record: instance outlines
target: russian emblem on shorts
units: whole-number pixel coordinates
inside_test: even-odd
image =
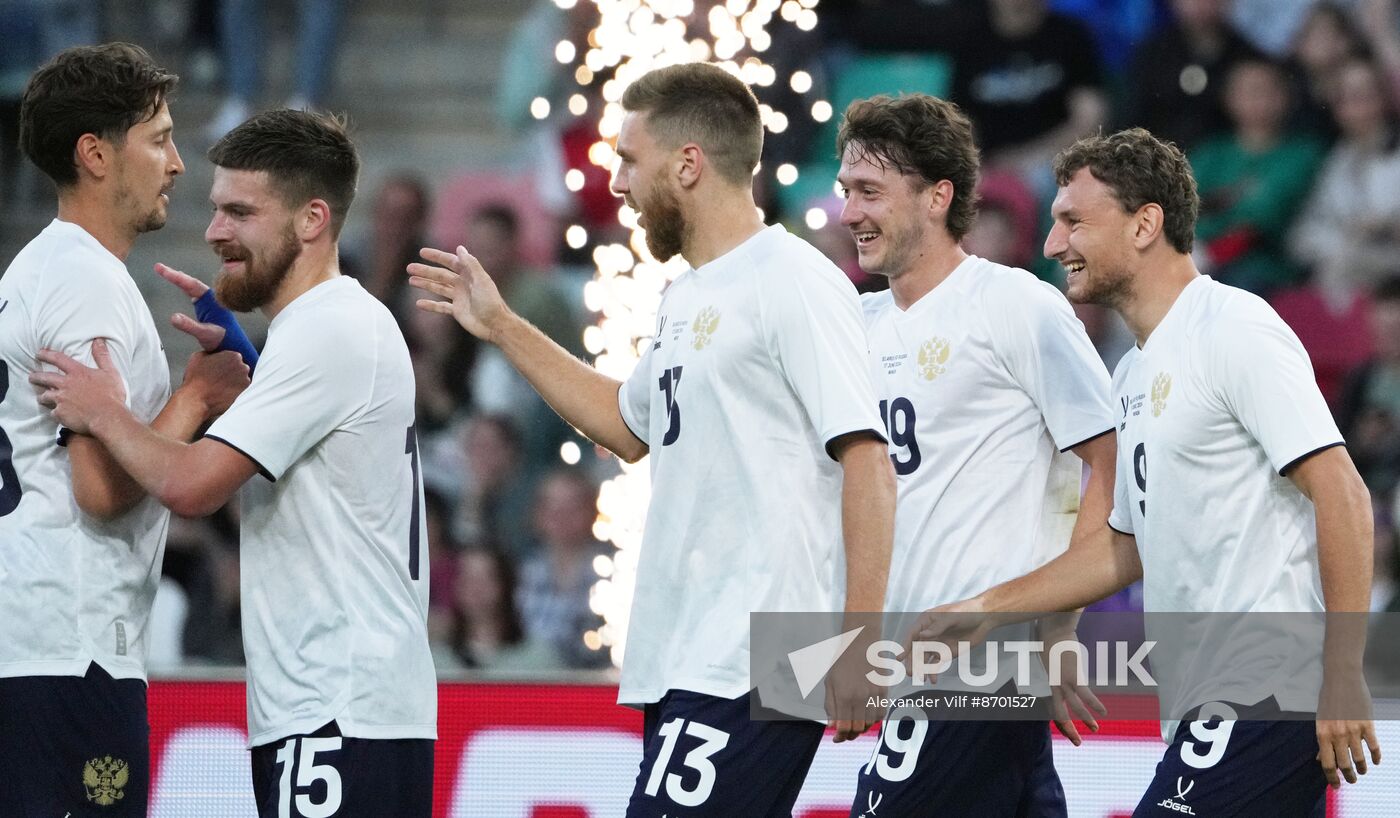
[[[110,806],[125,797],[123,790],[129,780],[129,765],[120,759],[114,759],[109,755],[99,759],[95,758],[85,763],[83,771],[83,781],[88,800],[100,806]]]
[[[697,350],[701,350],[711,343],[711,336],[718,328],[720,321],[720,314],[718,310],[710,306],[702,309],[692,324],[692,330],[695,336],[693,346]]]
[[[946,364],[949,358],[951,349],[950,344],[945,338],[933,337],[923,343],[919,350],[918,357],[919,373],[925,379],[931,381],[946,371]]]
[[[1165,409],[1166,401],[1171,389],[1171,377],[1169,373],[1161,372],[1154,379],[1151,390],[1151,397],[1154,417],[1160,416]]]

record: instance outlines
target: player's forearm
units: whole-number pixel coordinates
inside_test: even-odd
[[[558,414],[590,439],[629,462],[634,462],[647,454],[647,447],[628,428],[622,418],[618,402],[618,393],[621,383],[604,375],[572,355],[523,318],[510,313],[495,330],[491,338],[501,349],[507,359]]]
[[[883,608],[892,548],[896,490],[895,476],[884,441],[872,438],[850,444],[843,456],[842,524],[846,561],[846,612],[880,612]]]
[[[100,441],[117,464],[139,487],[141,491],[152,496],[169,508],[180,504],[176,491],[181,473],[181,456],[188,447],[187,443],[166,436],[152,427],[147,427],[126,410],[105,413],[91,423],[91,434]],[[177,407],[167,422],[175,427],[188,421],[179,414],[184,410]]]
[[[1072,544],[1065,553],[1033,572],[990,589],[977,597],[982,609],[989,612],[1030,614],[1081,609],[1118,591],[1141,578],[1142,568],[1133,539],[1103,525]]]

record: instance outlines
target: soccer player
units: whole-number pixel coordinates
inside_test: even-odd
[[[1315,383],[1309,359],[1294,334],[1262,299],[1199,274],[1190,256],[1199,197],[1182,152],[1140,128],[1078,141],[1059,155],[1054,168],[1059,185],[1044,253],[1065,266],[1071,300],[1107,305],[1121,314],[1139,343],[1122,359],[1112,379],[1120,442],[1111,526],[1041,568],[943,610],[979,613],[1069,610],[1083,606],[1143,578],[1150,639],[1154,612],[1367,612],[1371,584],[1372,528],[1369,497]],[[1359,677],[1361,639],[1333,639],[1351,623],[1329,620],[1322,690],[1294,683],[1303,675],[1298,659],[1279,654],[1267,670],[1278,712],[1320,713],[1315,721],[1235,720],[1232,715],[1261,701],[1184,703],[1200,710],[1166,731],[1170,745],[1134,815],[1168,814],[1305,816],[1322,813],[1325,787],[1366,772],[1365,742],[1376,764],[1381,755],[1370,718],[1355,718],[1370,702]],[[930,611],[917,638],[939,636],[952,622]],[[1154,674],[1180,672],[1154,663]]]
[[[758,104],[749,87],[714,65],[690,64],[654,70],[627,87],[613,188],[639,214],[651,254],[664,261],[680,254],[691,267],[668,287],[660,304],[656,332],[631,378],[621,384],[579,361],[506,308],[489,276],[466,250],[423,252],[434,265],[411,264],[412,284],[448,300],[418,302],[421,307],[453,315],[469,332],[495,344],[564,419],[630,463],[651,453],[652,494],[637,573],[619,701],[645,710],[644,755],[627,816],[788,815],[823,732],[819,723],[750,720],[749,615],[752,611],[838,611],[859,612],[880,611],[886,579],[894,508],[894,479],[867,371],[858,297],[846,278],[814,248],[777,226],[764,227],[753,202],[752,177],[763,143]],[[827,701],[840,741],[861,734],[876,716],[863,711],[872,689],[849,661],[828,677]]]
[[[890,290],[863,296],[871,366],[898,478],[898,500],[887,606],[890,611],[918,611],[961,599],[1032,570],[1064,549],[1073,528],[1078,537],[1105,525],[1112,500],[1115,449],[1108,374],[1064,296],[1029,273],[969,255],[958,246],[975,217],[979,159],[969,120],[953,103],[917,94],[855,101],[847,110],[836,141],[843,162],[837,179],[846,199],[841,221],[855,236],[862,270],[889,278]],[[1042,720],[996,721],[925,720],[891,715],[884,723],[877,755],[862,770],[852,816],[879,802],[879,816],[964,815],[1065,815],[1064,795],[1053,765],[1048,724]],[[1081,704],[1072,692],[1067,703],[1093,724],[1092,693]],[[1082,513],[1080,509],[1081,461],[1092,468]],[[1056,722],[1078,743],[1068,712]],[[991,689],[1011,681],[1006,663]]]
[[[117,465],[99,440],[59,429],[26,382],[42,346],[87,359],[90,339],[103,336],[135,422],[177,439],[188,439],[248,385],[247,369],[233,352],[191,357],[182,386],[171,395],[167,362],[152,316],[123,262],[139,235],[165,225],[169,192],[184,166],[174,143],[168,101],[177,81],[135,45],[112,44],[65,50],[33,74],[21,98],[21,148],[57,186],[57,217],[19,253],[0,279],[0,769],[0,812],[23,816],[101,815],[146,816],[149,760],[145,673],[148,619],[160,575],[169,514]]]
[[[252,384],[195,444],[186,444],[142,427],[125,408],[104,347],[97,341],[95,370],[55,351],[40,355],[62,371],[31,376],[63,424],[93,434],[158,501],[185,516],[207,515],[240,489],[243,638],[248,667],[248,723],[257,810],[262,817],[430,815],[437,691],[426,631],[428,569],[414,420],[414,382],[407,345],[388,310],[338,269],[337,239],[355,191],[359,160],[341,122],[325,116],[285,110],[260,114],[227,134],[209,151],[216,168],[211,197],[215,211],[205,236],[223,262],[214,284],[218,300],[233,311],[259,309],[272,321]]]

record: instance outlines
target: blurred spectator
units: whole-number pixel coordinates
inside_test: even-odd
[[[421,438],[434,436],[447,431],[460,412],[470,406],[472,370],[480,344],[472,335],[462,331],[450,316],[414,309],[406,315],[404,334],[412,359],[415,379],[417,427]]]
[[[462,549],[451,536],[452,504],[441,492],[425,487],[423,494],[424,523],[426,531],[429,567],[429,598],[428,629],[430,641],[437,643],[447,643],[454,616],[454,597],[458,556]]]
[[[1296,128],[1312,130],[1332,142],[1339,134],[1332,110],[1340,89],[1340,75],[1344,66],[1365,54],[1366,44],[1363,36],[1348,13],[1337,4],[1325,0],[1315,4],[1307,13],[1294,38],[1290,55],[1297,81],[1301,87],[1294,122]]]
[[[1048,166],[1056,150],[1103,125],[1107,107],[1094,42],[1086,28],[1076,20],[1049,12],[1045,0],[989,0],[989,15],[983,31],[963,42],[955,57],[952,96],[973,121],[988,166],[1002,166],[1028,175]]]
[[[1198,261],[1204,270],[1223,282],[1264,295],[1295,280],[1297,274],[1284,250],[1288,227],[1309,189],[1323,155],[1323,144],[1311,136],[1286,133],[1285,123],[1289,108],[1289,83],[1282,67],[1263,58],[1252,58],[1234,63],[1225,78],[1225,101],[1232,132],[1209,139],[1188,154],[1195,173],[1201,201],[1197,225]]]
[[[1038,241],[1037,211],[1038,206],[1033,194],[1016,175],[990,170],[982,175],[978,183],[979,204],[977,217],[963,242],[964,249],[968,252],[1000,264],[1027,269],[1034,263]]]
[[[1384,90],[1384,81],[1375,63],[1353,59],[1341,70],[1335,113],[1342,137],[1328,157],[1292,235],[1291,250],[1300,263],[1313,267],[1313,281],[1334,303],[1345,303],[1354,292],[1367,290],[1385,276],[1394,273],[1400,256],[1400,116]]]
[[[1373,492],[1389,494],[1400,481],[1400,277],[1393,277],[1384,281],[1375,291],[1370,308],[1370,320],[1374,345],[1374,354],[1347,377],[1336,411],[1338,424],[1347,442],[1348,450],[1364,480]],[[1400,271],[1400,259],[1396,259],[1396,269]]]
[[[369,233],[366,239],[342,261],[345,270],[360,280],[366,290],[388,306],[401,327],[405,326],[407,317],[414,309],[415,297],[410,294],[405,269],[408,263],[419,261],[419,250],[428,245],[428,214],[431,206],[427,186],[415,172],[401,170],[392,172],[382,181],[371,204]]]
[[[1133,60],[1124,124],[1145,127],[1159,137],[1175,142],[1186,151],[1204,137],[1229,127],[1223,104],[1224,79],[1231,66],[1243,59],[1256,57],[1258,52],[1238,34],[1226,19],[1228,0],[1172,0],[1173,21],[1165,28],[1142,44]]]
[[[95,44],[100,40],[103,24],[102,4],[81,0],[0,0],[0,140],[0,203],[16,202],[18,198],[18,182],[22,165],[18,144],[18,127],[20,100],[31,73],[52,56],[71,46]]]
[[[571,298],[564,291],[557,276],[549,272],[526,269],[522,261],[519,224],[514,210],[500,204],[481,208],[471,220],[467,246],[489,274],[512,309],[571,353],[581,356],[583,324]],[[521,433],[525,457],[530,467],[536,470],[557,462],[558,446],[572,435],[569,429],[509,363],[498,347],[490,345],[481,350],[472,373],[471,393],[476,411],[513,415]]]
[[[1127,69],[1137,46],[1158,29],[1166,17],[1163,8],[1165,0],[1051,0],[1051,9],[1075,17],[1092,30],[1104,65],[1111,73],[1118,74]]]
[[[264,0],[222,0],[220,30],[226,89],[225,101],[207,127],[206,138],[213,142],[249,117],[257,105],[262,83],[262,59],[266,52],[267,33],[263,18],[266,10]],[[285,107],[296,109],[322,107],[334,72],[340,28],[344,13],[345,0],[296,0],[297,27],[292,94],[285,102]]]
[[[186,618],[182,643],[184,660],[188,663],[238,667],[244,663],[241,629],[239,545],[235,502],[211,516],[197,521],[173,518],[167,550],[182,551],[198,555],[185,583],[190,609],[194,614]]]
[[[504,415],[479,414],[471,417],[462,425],[461,438],[467,469],[453,523],[453,535],[457,541],[469,546],[490,543],[497,545],[512,559],[518,560],[527,554],[531,544],[529,532],[525,524],[532,501],[531,476],[525,467],[519,431],[510,418]]]
[[[522,565],[517,600],[528,636],[550,643],[570,667],[606,667],[610,662],[607,652],[591,650],[582,642],[585,631],[597,629],[604,623],[589,607],[590,590],[600,578],[593,565],[596,557],[612,553],[612,547],[594,538],[592,530],[597,514],[597,488],[582,473],[558,468],[544,477],[539,486],[532,522],[540,544]]]
[[[450,603],[452,614],[445,641],[434,643],[434,660],[439,671],[462,668],[495,671],[537,671],[559,667],[560,663],[549,644],[526,636],[513,599],[516,583],[511,561],[495,548],[480,546],[467,549],[457,557],[454,569],[455,580]]]
[[[1400,610],[1400,572],[1400,541],[1395,526],[1394,491],[1372,496],[1374,523],[1373,582],[1371,598],[1371,610],[1375,612]]]

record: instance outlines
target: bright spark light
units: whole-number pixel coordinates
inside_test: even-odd
[[[726,0],[709,7],[707,14],[697,15],[696,0],[590,0],[598,8],[598,22],[578,48],[583,50],[573,76],[580,86],[591,85],[597,75],[611,69],[611,78],[602,86],[602,109],[597,111],[599,139],[587,151],[590,163],[611,169],[616,158],[613,145],[625,115],[619,103],[626,86],[652,69],[686,62],[715,60],[719,66],[762,91],[780,81],[775,70],[759,58],[773,43],[768,27],[778,18],[809,31],[816,24],[815,0]],[[664,286],[686,268],[679,256],[662,265],[648,251],[634,211],[619,202],[618,223],[633,232],[628,244],[595,245],[591,254],[598,273],[584,288],[585,305],[600,316],[597,324],[586,329],[582,340],[600,372],[618,379],[628,378],[654,333],[656,313]],[[593,566],[600,578],[590,592],[590,608],[604,617],[606,625],[582,635],[590,649],[608,648],[616,665],[622,661],[645,513],[651,495],[648,465],[621,463],[621,474],[601,485],[594,534],[618,547],[612,558],[600,557]],[[788,116],[764,106],[763,123],[770,132],[780,133],[789,126]],[[582,249],[589,239],[582,227],[574,224],[565,233],[571,248]],[[812,77],[803,71],[784,79],[799,94],[811,89]],[[788,164],[778,169],[778,178],[796,181],[798,169]],[[582,181],[582,173],[572,169],[564,181],[571,191]],[[554,0],[562,8],[572,8],[578,0]]]
[[[828,215],[823,209],[815,207],[808,210],[805,215],[805,222],[809,229],[814,231],[820,230],[826,226],[828,222]]]

